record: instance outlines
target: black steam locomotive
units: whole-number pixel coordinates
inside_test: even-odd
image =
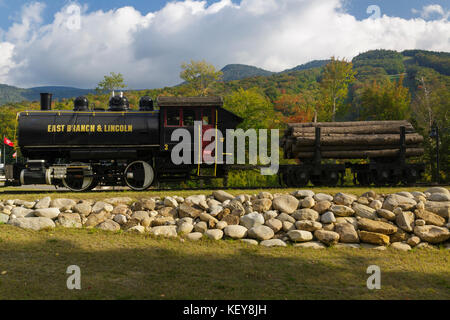
[[[187,179],[196,168],[198,176],[204,168],[214,167],[214,178],[224,175],[224,166],[220,164],[208,165],[199,161],[192,160],[189,164],[174,165],[171,160],[171,151],[176,142],[171,141],[171,134],[176,129],[182,127],[194,133],[194,121],[201,121],[203,131],[214,127],[223,131],[228,128],[235,128],[243,119],[222,108],[223,102],[220,97],[194,97],[188,98],[160,97],[157,101],[160,110],[154,110],[153,100],[148,96],[140,98],[139,111],[130,109],[128,99],[121,93],[110,98],[108,110],[100,109],[89,109],[89,101],[84,97],[75,98],[73,111],[51,110],[51,94],[45,93],[41,95],[41,111],[26,111],[18,114],[18,142],[22,155],[28,159],[25,164],[7,165],[5,169],[7,185],[16,185],[47,184],[66,187],[74,191],[84,191],[93,189],[98,185],[127,186],[134,190],[144,190],[151,186],[154,181],[171,181]],[[226,143],[223,139],[217,143]],[[203,134],[197,138],[202,139]]]

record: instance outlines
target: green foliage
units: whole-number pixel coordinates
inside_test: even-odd
[[[263,69],[252,66],[245,65],[239,64],[230,64],[226,66],[220,71],[223,73],[222,81],[226,81],[239,80],[252,77],[261,76],[269,76],[274,73]]]
[[[402,83],[403,81],[403,77],[398,81],[392,81],[386,80],[380,83],[375,81],[370,85],[366,86],[362,92],[361,99],[362,104],[361,117],[360,115],[361,120],[397,120],[408,119],[409,117],[410,94],[407,88],[403,87]]]
[[[320,80],[321,87],[326,103],[325,107],[332,108],[332,121],[335,121],[336,110],[341,106],[348,93],[348,86],[355,81],[355,77],[356,73],[353,69],[352,62],[347,62],[345,59],[339,60],[332,56],[331,62],[327,64],[324,68],[321,81]]]
[[[213,65],[209,64],[204,60],[200,61],[194,61],[192,59],[190,64],[184,63],[181,66],[182,70],[180,74],[180,78],[187,82],[187,87],[192,90],[189,95],[207,96],[210,92],[210,89],[213,83],[219,80],[223,75],[222,71],[217,71]]]
[[[127,87],[128,86],[124,83],[124,79],[122,74],[120,73],[117,74],[111,71],[110,76],[105,75],[103,81],[99,82],[95,90],[99,94],[103,94],[108,93],[113,90],[117,90],[122,89]]]
[[[395,51],[389,50],[373,50],[361,54],[355,57],[353,60],[354,67],[359,71],[359,69],[367,66],[371,67],[375,69],[380,68],[384,69],[386,73],[392,75],[404,73],[405,69],[403,62],[403,56],[399,53]]]
[[[256,88],[246,90],[241,88],[224,98],[224,108],[243,118],[244,120],[239,126],[240,128],[245,129],[252,128],[256,129],[263,128],[271,128],[278,127],[280,124],[279,119],[277,119],[276,114],[269,99]]]

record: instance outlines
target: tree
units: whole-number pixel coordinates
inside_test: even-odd
[[[327,101],[327,106],[330,106],[332,110],[332,121],[335,121],[335,117],[337,109],[342,102],[347,97],[348,91],[348,86],[355,81],[355,77],[356,73],[353,69],[352,63],[345,60],[338,60],[332,57],[330,62],[324,68],[322,78],[320,82],[323,93]]]
[[[192,91],[192,95],[196,95],[205,96],[210,92],[211,87],[216,81],[220,80],[223,75],[222,71],[217,71],[213,65],[209,64],[204,60],[200,61],[194,61],[192,59],[190,64],[184,63],[181,66],[182,70],[180,74],[180,78],[184,80],[191,89]]]
[[[385,80],[381,82],[374,81],[363,89],[361,96],[361,112],[360,116],[361,120],[401,120],[409,118],[410,110],[410,95],[409,90],[402,85],[403,81],[403,77],[402,75],[398,81]]]
[[[103,81],[99,82],[96,88],[96,92],[100,94],[104,94],[109,92],[113,90],[117,90],[122,89],[127,87],[128,86],[124,83],[124,79],[122,74],[120,73],[117,74],[111,71],[110,76],[105,75]]]
[[[224,102],[224,108],[243,118],[243,122],[238,126],[244,130],[251,128],[255,129],[266,128],[275,128],[280,126],[280,116],[275,112],[271,103],[268,99],[255,88],[245,90],[241,88],[225,97]]]

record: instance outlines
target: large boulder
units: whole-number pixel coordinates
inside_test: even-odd
[[[272,201],[270,199],[266,198],[261,198],[263,199],[257,199],[252,201],[252,206],[255,211],[260,212],[264,212],[270,210],[272,205]]]
[[[431,225],[427,225],[423,226],[416,226],[414,229],[414,234],[418,236],[421,240],[432,243],[438,243],[443,242],[449,239],[450,237],[450,232],[448,228]]]
[[[180,218],[188,217],[193,218],[195,218],[199,216],[203,211],[192,207],[189,205],[185,203],[182,203],[179,207],[178,213]]]
[[[242,216],[240,219],[240,224],[248,229],[261,225],[263,225],[265,221],[263,215],[259,213],[255,212]]]
[[[432,194],[437,193],[445,194],[450,195],[450,191],[447,189],[443,187],[433,187],[429,188],[424,192]]]
[[[31,217],[35,216],[33,213],[34,210],[25,208],[23,207],[13,207],[11,211],[11,215],[13,215],[18,218],[21,217]]]
[[[309,241],[313,239],[313,236],[311,232],[303,230],[292,230],[287,233],[287,234],[292,241],[297,242],[302,242]]]
[[[428,200],[433,201],[450,201],[450,194],[442,193],[434,193],[429,196],[431,197],[428,197]]]
[[[345,243],[358,243],[359,241],[359,237],[357,232],[355,228],[352,224],[346,222],[344,223],[337,223],[335,226],[335,232],[339,234],[339,241]]]
[[[422,219],[428,224],[439,226],[444,226],[446,221],[444,218],[434,213],[430,212],[426,210],[415,210],[414,212],[416,217],[419,219]]]
[[[301,198],[312,197],[316,194],[311,190],[297,190],[299,191],[295,191],[291,194],[297,198]]]
[[[114,207],[110,204],[102,201],[97,201],[92,208],[92,213],[96,214],[101,212],[103,211],[108,213],[113,211]]]
[[[430,212],[435,213],[446,219],[450,219],[450,201],[439,202],[437,201],[427,201],[425,204],[425,209]]]
[[[37,217],[44,217],[52,219],[55,219],[60,214],[60,210],[58,208],[52,207],[54,208],[38,209],[33,211],[32,213]]]
[[[338,243],[340,237],[338,233],[333,231],[329,231],[321,229],[322,230],[317,230],[314,232],[314,236],[321,242],[327,245],[333,245],[337,243]]]
[[[74,200],[70,199],[65,199],[61,198],[59,199],[55,199],[50,202],[50,207],[53,208],[57,208],[61,211],[72,210],[72,209],[76,204],[76,202]]]
[[[35,204],[34,208],[37,209],[42,209],[49,208],[51,202],[51,198],[49,197],[44,197],[44,198],[40,200]]]
[[[87,203],[79,203],[74,206],[73,211],[80,214],[84,216],[88,216],[91,213],[92,209],[91,205]]]
[[[308,220],[315,221],[319,220],[319,213],[316,211],[312,209],[298,209],[300,210],[296,210],[292,215],[292,217],[296,220]]]
[[[389,236],[385,235],[386,234],[371,232],[363,230],[359,231],[359,237],[362,242],[378,245],[389,245],[390,241],[390,240]]]
[[[116,231],[120,230],[120,225],[116,222],[110,219],[108,219],[101,223],[96,226],[96,228],[107,231]]]
[[[10,219],[8,223],[14,226],[20,227],[20,228],[36,230],[37,231],[43,229],[50,228],[54,228],[55,224],[52,219],[45,217],[30,217],[28,218],[20,218]]]
[[[218,191],[213,191],[213,194],[214,198],[221,202],[223,202],[227,200],[231,200],[234,199],[234,196],[225,191],[221,190],[216,190]]]
[[[355,201],[356,201],[357,197],[353,195],[339,192],[341,193],[336,193],[333,199],[333,202],[338,205],[349,206]]]
[[[172,237],[177,237],[177,233],[176,226],[170,225],[172,226],[158,226],[154,227],[150,230],[150,234],[155,236]]]
[[[322,201],[320,201],[315,204],[312,209],[316,211],[320,214],[321,214],[328,211],[332,204],[330,201],[324,200]]]
[[[265,225],[269,227],[276,233],[282,229],[282,221],[279,221],[281,220],[274,218],[272,218],[265,221]]]
[[[414,199],[396,194],[390,194],[385,200],[382,208],[385,209],[392,211],[396,208],[399,207],[404,210],[409,210],[413,208],[417,203]]]
[[[248,230],[248,236],[255,239],[260,240],[268,240],[274,237],[274,231],[269,227],[264,225],[258,225]]]
[[[236,239],[241,239],[247,236],[248,229],[243,226],[239,225],[229,225],[225,227],[224,230],[225,235],[231,238]]]
[[[260,242],[261,247],[262,246],[269,247],[286,247],[286,243],[280,239],[268,239],[270,240],[265,240]]]
[[[295,227],[299,230],[303,230],[311,232],[313,232],[317,230],[322,229],[322,225],[320,222],[308,220],[300,220],[295,222]]]
[[[396,215],[396,222],[397,226],[407,232],[412,232],[414,227],[414,221],[415,217],[413,212],[408,211],[404,211]]]
[[[357,202],[355,202],[352,204],[352,208],[355,212],[355,215],[360,217],[374,220],[378,218],[377,213],[376,215],[376,210],[365,205],[361,204]]]
[[[384,222],[380,221],[376,221],[365,218],[361,218],[358,222],[357,221],[359,229],[367,231],[380,233],[388,235],[397,232],[398,228],[395,226],[391,224]]]
[[[348,216],[353,216],[355,212],[353,209],[347,206],[343,205],[333,205],[330,207],[330,211],[331,211],[337,216],[345,217]]]
[[[79,214],[77,213],[60,213],[58,217],[58,222],[60,226],[71,228],[80,228],[82,227],[81,218]]]
[[[280,195],[276,197],[275,197],[272,204],[274,209],[289,214],[293,213],[298,207],[299,203],[298,199],[291,195]]]
[[[214,240],[218,240],[222,239],[223,235],[223,231],[219,229],[210,229],[206,231],[205,230],[204,235],[208,238]]]

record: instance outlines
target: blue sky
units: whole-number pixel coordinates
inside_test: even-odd
[[[196,0],[181,0],[174,2],[159,0],[132,1],[118,0],[79,0],[75,2],[88,10],[81,10],[78,24],[68,24],[72,17],[66,9],[73,2],[66,0],[29,1],[25,0],[0,0],[0,82],[21,87],[56,85],[92,88],[109,72],[121,72],[130,88],[153,88],[175,85],[181,81],[179,77],[181,63],[193,60],[205,60],[220,69],[226,65],[235,63],[252,65],[272,71],[281,71],[317,59],[328,59],[332,56],[351,59],[360,53],[376,49],[387,49],[401,51],[408,49],[419,49],[450,52],[450,1],[435,0],[210,0],[203,2]],[[367,12],[368,6],[377,6],[381,12],[379,16]]]
[[[449,9],[450,1],[446,0],[351,0],[346,0],[345,5],[346,11],[360,20],[367,18],[366,8],[371,5],[378,5],[382,14],[408,19],[420,16],[412,12],[412,9],[419,9],[426,5],[435,4],[439,4],[445,9]],[[165,6],[168,1],[164,0],[138,0],[134,1],[126,0],[81,0],[76,3],[88,5],[88,11],[104,10],[105,11],[118,8],[125,6],[132,6],[141,12],[146,13],[159,10]],[[0,28],[6,29],[16,20],[20,17],[20,11],[22,6],[27,3],[34,2],[29,0],[0,0]],[[49,23],[53,19],[53,15],[66,5],[72,2],[67,0],[45,0],[39,1],[47,4],[43,16],[45,23]],[[207,0],[208,4],[215,2],[214,0]],[[234,4],[240,1],[233,0]]]

